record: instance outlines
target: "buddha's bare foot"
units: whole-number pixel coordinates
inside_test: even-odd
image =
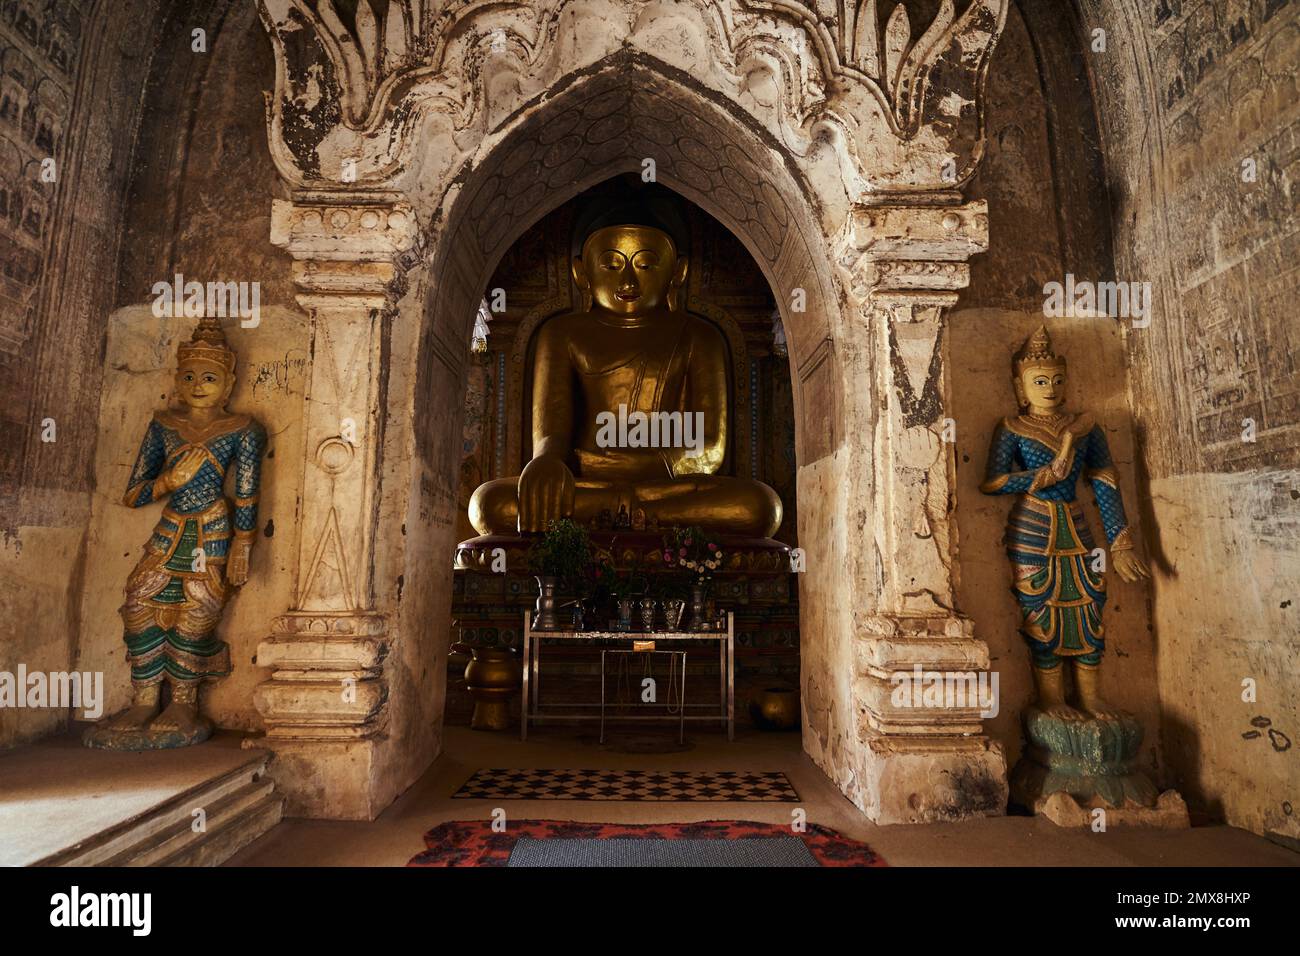
[[[109,729],[115,731],[137,731],[143,729],[158,713],[158,703],[155,699],[152,703],[138,703],[112,718],[104,725]]]
[[[149,732],[154,733],[177,733],[186,738],[194,737],[209,726],[209,722],[199,714],[195,704],[177,700],[173,700],[161,714],[149,724]]]

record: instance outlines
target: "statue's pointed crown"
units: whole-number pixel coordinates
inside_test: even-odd
[[[208,361],[221,366],[228,372],[233,372],[236,362],[236,355],[227,343],[224,332],[217,318],[209,316],[201,318],[189,342],[181,344],[178,348],[178,360],[183,363],[188,360]]]
[[[1017,376],[1027,368],[1065,366],[1065,359],[1055,353],[1045,325],[1040,325],[1037,330],[1028,337],[1014,356],[1014,369]]]

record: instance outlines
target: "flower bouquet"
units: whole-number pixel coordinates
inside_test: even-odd
[[[687,572],[696,586],[707,586],[711,580],[713,573],[721,567],[724,554],[717,542],[713,540],[699,527],[690,527],[685,529],[677,528],[665,536],[663,556],[666,566],[679,568]]]
[[[722,565],[724,554],[719,544],[713,540],[699,527],[676,528],[664,538],[663,558],[667,567],[678,569],[686,574],[691,583],[691,597],[690,612],[693,630],[706,630],[710,627],[707,603],[707,590],[713,575]]]

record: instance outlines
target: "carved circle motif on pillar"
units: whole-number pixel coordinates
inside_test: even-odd
[[[330,437],[321,442],[316,451],[315,458],[316,463],[322,470],[331,475],[338,475],[343,473],[352,463],[355,457],[355,447],[341,437]]]

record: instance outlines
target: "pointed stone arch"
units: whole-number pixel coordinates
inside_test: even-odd
[[[969,280],[968,258],[988,247],[986,207],[960,194],[983,152],[983,82],[1009,0],[943,1],[933,22],[913,32],[901,5],[884,22],[873,0],[844,1],[825,14],[790,0],[547,0],[516,6],[468,0],[441,5],[391,0],[381,21],[369,3],[345,20],[333,0],[258,0],[277,55],[277,88],[268,105],[272,154],[293,195],[273,206],[272,240],[294,256],[298,297],[319,336],[357,356],[346,389],[329,401],[325,364],[315,363],[304,417],[309,449],[336,448],[343,418],[360,438],[332,472],[310,456],[303,468],[299,574],[325,533],[342,542],[355,578],[353,604],[302,592],[259,648],[258,662],[275,670],[257,692],[278,779],[297,815],[372,817],[420,774],[440,748],[442,650],[427,629],[448,616],[451,570],[428,556],[451,553],[459,419],[473,316],[492,268],[510,243],[539,217],[594,183],[654,159],[657,179],[712,214],[744,243],[774,290],[788,337],[796,414],[800,540],[808,555],[800,596],[805,750],[859,807],[880,822],[918,822],[1003,812],[1007,778],[1001,750],[984,736],[978,707],[918,707],[891,697],[891,677],[903,671],[988,670],[988,651],[953,602],[952,450],[942,439],[946,313]],[[341,705],[336,687],[352,680],[357,691]]]
[[[755,259],[774,291],[788,336],[795,381],[798,457],[808,463],[831,453],[838,444],[838,384],[834,375],[834,341],[841,299],[806,180],[785,151],[760,128],[725,111],[680,75],[672,75],[641,57],[619,54],[500,131],[504,134],[480,162],[467,164],[456,177],[457,188],[447,201],[445,218],[427,239],[430,249],[427,335],[443,334],[451,342],[468,341],[474,308],[497,261],[526,228],[585,189],[622,172],[643,173],[645,160],[653,161],[656,180],[695,203],[732,231]],[[801,384],[812,378],[818,401],[807,404]],[[433,371],[427,360],[420,367],[426,382]]]

